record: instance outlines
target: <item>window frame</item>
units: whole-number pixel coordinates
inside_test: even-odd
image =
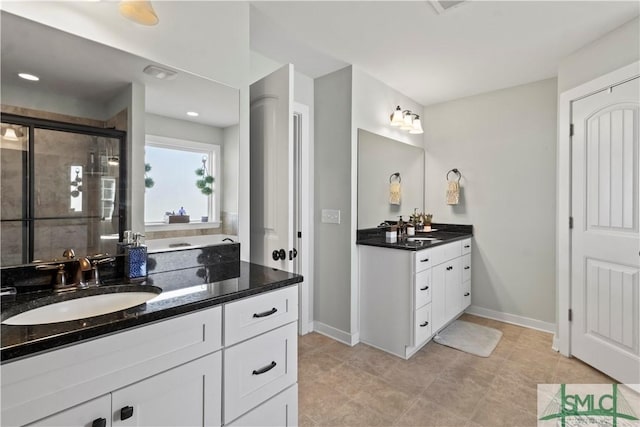
[[[154,147],[199,153],[206,153],[209,158],[207,165],[208,171],[214,178],[215,187],[213,197],[209,197],[208,206],[209,217],[210,221],[206,223],[196,220],[192,220],[188,223],[169,224],[160,222],[145,222],[145,230],[152,231],[159,231],[180,230],[210,228],[219,228],[221,224],[220,211],[221,196],[220,192],[222,187],[221,178],[221,144],[213,143],[208,143],[149,134],[145,134],[145,147],[150,146]],[[215,169],[215,174],[210,173],[213,165]],[[215,165],[209,160],[213,157]],[[197,178],[194,173],[194,183]]]

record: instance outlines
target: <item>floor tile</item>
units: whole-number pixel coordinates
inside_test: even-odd
[[[552,335],[476,316],[464,314],[460,319],[502,330],[503,336],[490,358],[482,358],[431,342],[426,345],[407,361],[363,344],[350,347],[319,334],[312,333],[299,338],[299,423],[305,426],[387,425],[492,427],[497,426],[527,426],[536,424],[537,383],[613,383],[612,379],[578,360],[566,358],[551,349]]]
[[[450,426],[454,427],[466,425],[468,420],[464,417],[456,414],[445,409],[440,405],[430,401],[423,397],[418,397],[411,407],[394,423],[394,426]]]

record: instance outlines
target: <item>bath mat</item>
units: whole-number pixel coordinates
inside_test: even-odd
[[[460,320],[456,320],[437,335],[435,336],[434,341],[439,344],[447,346],[472,354],[483,357],[489,357],[502,337],[502,332],[495,329]]]

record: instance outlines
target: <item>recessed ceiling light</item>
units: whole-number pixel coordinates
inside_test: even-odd
[[[23,79],[31,81],[38,81],[40,80],[39,77],[28,73],[19,73],[18,76]]]
[[[196,117],[199,116],[199,113],[191,111],[187,112],[187,115],[192,117]]]

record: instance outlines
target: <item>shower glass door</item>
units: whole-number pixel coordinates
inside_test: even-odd
[[[19,144],[9,144],[2,135],[2,266],[59,259],[66,248],[73,248],[78,256],[106,253],[116,254],[116,245],[125,226],[125,186],[124,132],[30,119],[24,119],[29,123],[22,127],[27,138]],[[2,127],[14,126],[4,115]]]

